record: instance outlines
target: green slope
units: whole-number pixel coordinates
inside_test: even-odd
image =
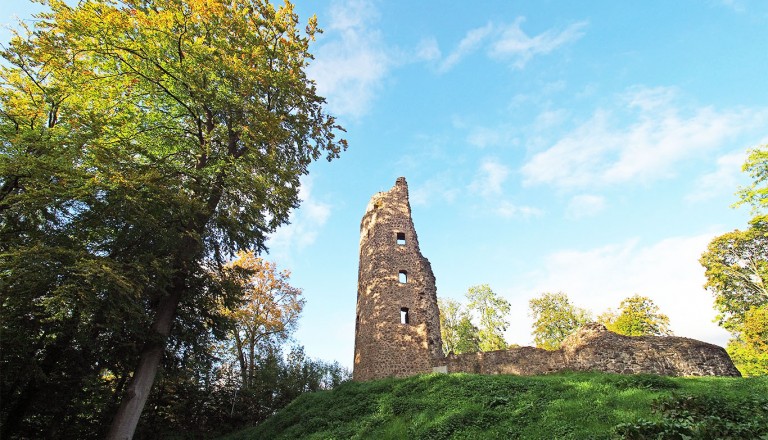
[[[388,379],[363,383],[346,383],[334,390],[303,395],[273,417],[260,425],[226,436],[226,440],[245,439],[507,439],[674,438],[768,438],[768,378],[672,378],[649,375],[620,375],[596,373],[563,373],[554,375],[527,377],[502,375],[490,376],[463,374],[431,374],[402,379]]]

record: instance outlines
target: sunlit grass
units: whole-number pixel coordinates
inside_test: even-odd
[[[548,439],[617,438],[615,428],[623,424],[631,426],[638,421],[652,425],[663,422],[663,414],[652,410],[658,398],[673,396],[714,396],[722,402],[737,403],[756,395],[768,395],[768,378],[672,378],[649,375],[623,375],[592,373],[562,373],[548,376],[526,377],[502,375],[486,376],[467,374],[431,374],[402,379],[387,379],[363,383],[346,383],[333,391],[303,395],[275,416],[259,426],[230,435],[226,439],[385,439],[389,438],[448,439],[515,439]]]

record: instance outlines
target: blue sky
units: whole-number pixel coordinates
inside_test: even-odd
[[[715,314],[698,259],[712,237],[747,224],[749,208],[731,209],[737,187],[749,182],[740,171],[747,149],[768,142],[768,3],[761,0],[595,1],[487,1],[477,2],[336,0],[301,2],[296,7],[303,21],[314,12],[325,31],[312,47],[316,57],[309,70],[332,111],[348,130],[349,149],[338,161],[316,163],[302,185],[303,206],[292,214],[292,223],[273,235],[269,258],[293,272],[293,285],[303,288],[307,303],[296,337],[310,355],[352,365],[360,219],[372,194],[390,188],[399,175],[408,178],[413,216],[422,252],[433,264],[439,296],[460,299],[469,286],[486,283],[513,304],[507,341],[525,345],[532,343],[527,301],[543,292],[565,291],[576,304],[599,314],[634,293],[651,297],[669,317],[675,334],[724,345],[729,335],[711,322]],[[10,23],[13,15],[27,18],[33,9],[26,0],[5,0],[0,7],[0,23]]]

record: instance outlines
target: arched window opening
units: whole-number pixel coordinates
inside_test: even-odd
[[[404,284],[407,283],[407,271],[403,270],[400,270],[399,273],[399,282]]]
[[[405,233],[403,232],[398,232],[396,235],[397,244],[400,245],[404,245],[406,244]]]
[[[400,320],[401,324],[409,324],[409,309],[405,307],[402,307],[400,311]]]

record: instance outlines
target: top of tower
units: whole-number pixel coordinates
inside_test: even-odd
[[[405,177],[398,177],[396,181],[396,186],[405,186],[407,189],[407,183]]]

